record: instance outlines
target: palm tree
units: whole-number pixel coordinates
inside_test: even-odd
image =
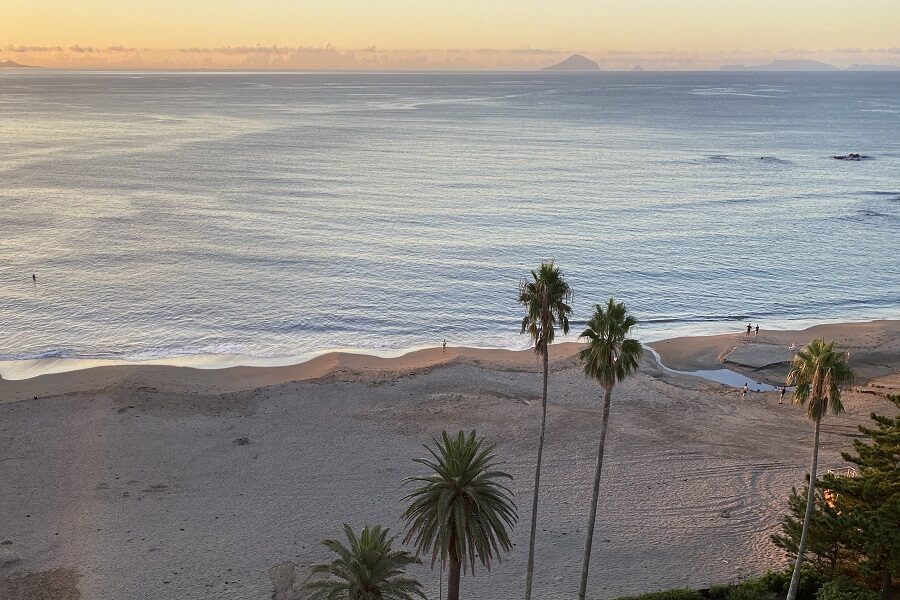
[[[348,524],[343,524],[349,547],[337,540],[329,539],[322,541],[323,545],[338,556],[331,563],[315,565],[312,569],[311,579],[303,585],[306,600],[411,600],[415,597],[427,599],[422,587],[417,580],[406,576],[405,568],[419,561],[410,553],[404,550],[392,550],[391,546],[396,537],[389,537],[389,530],[378,526],[365,526],[358,537]]]
[[[830,409],[836,415],[845,411],[841,402],[841,390],[852,382],[854,375],[848,364],[848,356],[834,350],[834,341],[827,343],[821,338],[812,341],[795,355],[786,381],[788,385],[796,385],[792,398],[794,404],[807,407],[807,414],[815,424],[815,430],[809,488],[803,526],[794,569],[786,600],[795,600],[799,582],[804,553],[806,548],[815,494],[816,476],[820,430],[820,422]]]
[[[583,559],[578,600],[585,600],[588,575],[597,508],[602,466],[612,390],[616,384],[635,372],[638,368],[643,351],[640,342],[627,337],[638,322],[628,312],[626,306],[610,298],[605,308],[599,304],[595,306],[594,313],[580,337],[588,340],[588,346],[578,352],[585,376],[596,380],[604,390],[603,409],[598,454]]]
[[[534,350],[543,359],[542,414],[535,475],[526,581],[525,600],[531,599],[534,564],[534,557],[540,477],[546,422],[548,377],[549,365],[549,348],[555,336],[555,329],[558,325],[564,334],[568,334],[569,328],[568,316],[572,310],[568,304],[571,300],[572,292],[559,269],[552,261],[542,263],[539,269],[531,271],[532,280],[523,280],[520,286],[518,302],[526,309],[526,315],[522,321],[521,333],[529,333],[534,343]]]
[[[407,483],[422,484],[405,498],[412,502],[403,515],[406,522],[407,532],[404,543],[413,541],[418,554],[432,553],[432,566],[440,558],[442,566],[449,561],[447,600],[459,600],[460,572],[465,572],[468,564],[474,573],[476,556],[488,571],[494,555],[499,560],[501,550],[508,551],[512,548],[508,531],[517,521],[516,508],[511,491],[500,482],[505,479],[513,479],[509,474],[496,469],[493,444],[484,444],[484,438],[477,438],[474,430],[467,436],[461,431],[452,439],[445,430],[441,440],[434,439],[435,449],[425,445],[432,458],[415,460],[433,471],[431,475],[407,478]]]

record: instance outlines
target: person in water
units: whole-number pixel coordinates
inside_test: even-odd
[[[749,337],[751,333],[751,323],[748,323],[747,325],[746,332],[746,336]]]
[[[32,275],[33,283],[36,283],[36,275],[33,273]]]
[[[755,335],[758,336],[759,331],[759,327],[758,323],[755,327]]]

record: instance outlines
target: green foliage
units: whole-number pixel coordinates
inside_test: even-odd
[[[324,540],[323,545],[338,556],[331,563],[315,565],[312,569],[311,579],[304,584],[305,600],[410,600],[426,597],[421,584],[416,580],[405,575],[405,567],[418,562],[408,551],[391,549],[395,537],[389,537],[389,530],[376,526],[363,528],[359,536],[345,523],[344,531],[350,546],[333,539]]]
[[[712,585],[707,592],[707,596],[709,600],[724,600],[732,589],[733,586],[726,584],[718,584],[716,585]]]
[[[832,577],[842,574],[882,581],[900,573],[900,415],[890,417],[871,414],[875,427],[860,426],[860,430],[869,440],[854,440],[854,453],[844,453],[843,458],[857,467],[857,475],[853,477],[826,475],[817,485],[813,514],[811,518],[807,557],[812,566],[818,571]],[[793,490],[788,501],[788,514],[783,518],[781,534],[772,535],[772,540],[792,558],[796,556],[805,508],[807,488],[800,494]],[[891,399],[900,409],[900,397]],[[832,503],[825,502],[826,490]]]
[[[439,557],[442,562],[450,558],[460,562],[464,571],[467,564],[474,570],[476,558],[489,570],[492,558],[512,548],[508,530],[516,523],[517,515],[512,492],[500,481],[513,478],[507,473],[496,469],[493,445],[484,443],[484,438],[477,438],[474,430],[467,436],[461,430],[454,439],[445,430],[441,440],[434,440],[435,448],[424,446],[434,459],[415,459],[419,463],[434,471],[431,475],[407,478],[407,483],[422,484],[405,498],[412,502],[404,514],[407,526],[406,542],[413,541],[417,553],[432,553],[432,567]]]
[[[582,363],[585,375],[597,380],[604,388],[609,389],[637,370],[643,349],[639,341],[628,337],[637,322],[635,318],[629,314],[625,305],[610,298],[606,306],[596,305],[593,315],[579,339],[585,338],[589,345],[579,352],[579,358]]]
[[[878,600],[878,594],[867,588],[860,585],[845,577],[841,577],[823,584],[816,596],[816,600]]]
[[[841,390],[852,382],[854,375],[848,364],[846,355],[834,350],[835,341],[826,343],[822,338],[814,340],[804,347],[795,355],[787,379],[787,384],[795,386],[792,400],[796,405],[806,406],[809,418],[816,422],[820,422],[830,408],[833,414],[841,414],[844,410],[841,400]]]
[[[657,592],[649,593],[633,597],[621,597],[616,600],[704,600],[699,591],[692,589],[672,589]]]
[[[891,417],[874,414],[870,416],[876,427],[859,426],[860,431],[868,437],[867,441],[854,440],[855,454],[843,453],[844,459],[856,465],[858,473],[856,477],[839,477],[827,476],[823,484],[834,491],[840,500],[843,518],[852,527],[853,535],[851,541],[860,553],[859,567],[860,575],[890,580],[890,575],[900,575],[900,414]],[[900,395],[887,398],[900,408]]]
[[[762,579],[751,579],[742,582],[738,585],[731,588],[725,597],[726,600],[777,600],[778,593],[770,589]]]
[[[858,554],[851,546],[849,542],[853,534],[853,527],[847,520],[841,509],[841,504],[830,505],[825,499],[825,490],[827,486],[817,486],[813,510],[810,520],[810,531],[806,550],[805,559],[815,571],[833,576],[841,572],[847,572],[858,559]],[[793,488],[788,499],[788,514],[782,519],[782,532],[771,536],[773,543],[784,550],[790,559],[795,560],[800,539],[809,489],[808,484],[800,494]]]
[[[797,600],[815,600],[816,594],[824,581],[822,575],[807,564],[803,564],[801,571],[797,595]],[[765,588],[781,596],[786,595],[790,586],[791,577],[793,572],[793,567],[788,567],[780,571],[771,571],[759,578]]]
[[[561,271],[552,261],[543,262],[539,268],[531,271],[532,279],[523,281],[520,286],[518,301],[526,310],[526,316],[522,319],[521,333],[528,332],[535,343],[535,352],[541,356],[545,355],[555,336],[555,327],[560,327],[564,335],[569,332],[569,322],[568,317],[571,312],[570,304],[572,292]]]

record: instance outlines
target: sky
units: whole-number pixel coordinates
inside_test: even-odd
[[[597,61],[604,68],[704,69],[732,63],[761,64],[777,58],[807,58],[844,66],[856,63],[900,64],[900,0],[537,0],[19,0],[0,7],[0,60],[56,67],[299,68],[319,69],[420,68],[512,69],[545,66],[577,51]]]

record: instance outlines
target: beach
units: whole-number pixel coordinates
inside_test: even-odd
[[[426,454],[422,446],[443,430],[475,429],[497,444],[497,454],[513,477],[520,520],[512,535],[515,548],[490,570],[463,577],[462,592],[466,598],[520,599],[524,585],[530,497],[540,416],[540,364],[534,352],[447,347],[419,350],[393,359],[333,352],[299,365],[208,370],[140,364],[102,367],[0,383],[0,598],[81,600],[194,598],[224,600],[263,599],[292,600],[310,565],[327,557],[320,540],[339,536],[341,523],[385,525],[400,534],[405,477],[422,473],[412,459]],[[602,599],[674,587],[702,588],[760,573],[787,563],[768,537],[778,530],[791,486],[801,486],[809,461],[813,431],[803,408],[779,404],[777,392],[741,394],[739,389],[676,372],[728,368],[770,384],[782,383],[790,347],[823,335],[849,352],[859,380],[844,396],[845,414],[823,420],[819,472],[847,466],[841,458],[872,411],[893,411],[878,394],[897,390],[900,367],[900,320],[817,326],[807,330],[676,338],[652,343],[668,370],[646,352],[639,373],[614,389],[588,597]],[[547,600],[572,598],[576,589],[596,451],[601,390],[580,373],[575,343],[552,346],[547,430],[536,553],[535,596]],[[412,570],[432,597],[438,597],[439,570],[426,563]]]

